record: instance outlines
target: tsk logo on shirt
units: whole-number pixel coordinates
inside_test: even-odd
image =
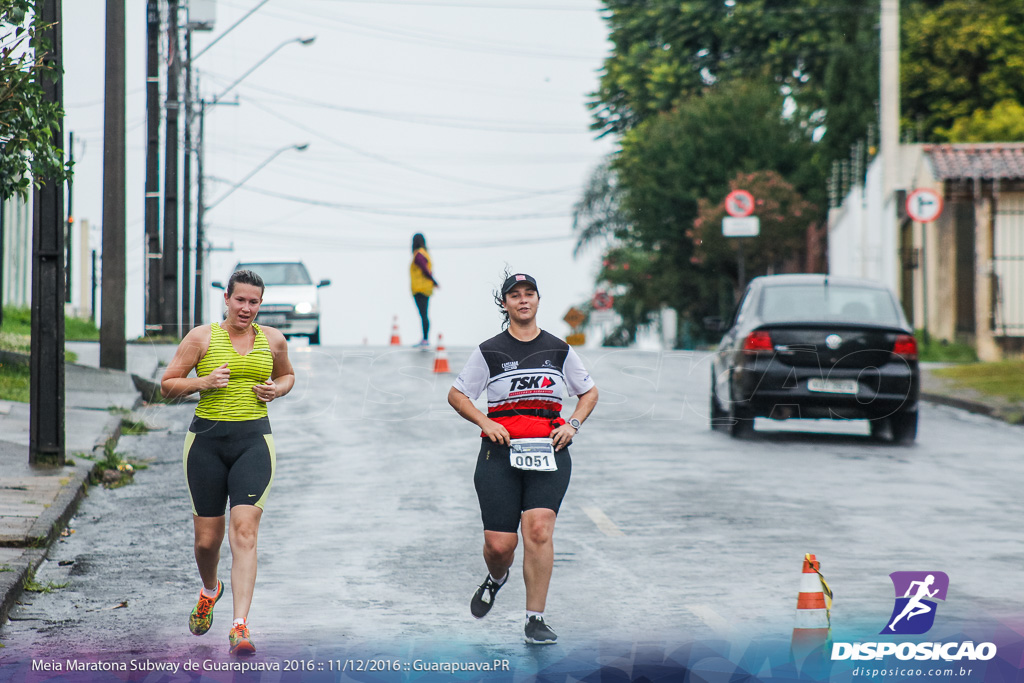
[[[553,380],[545,376],[542,375],[538,376],[528,376],[511,378],[510,391],[516,391],[530,389],[546,389],[556,384]]]
[[[935,600],[945,600],[949,585],[949,577],[943,572],[935,571],[927,572],[902,571],[890,573],[890,577],[893,582],[896,596],[894,608],[887,625],[880,633],[889,634],[917,635],[926,633],[932,627],[936,614],[937,604]]]

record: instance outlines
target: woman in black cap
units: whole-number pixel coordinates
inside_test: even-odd
[[[524,547],[523,571],[526,588],[525,642],[532,644],[554,644],[557,636],[544,619],[544,609],[553,566],[554,553],[552,540],[556,516],[569,483],[572,462],[567,447],[598,402],[598,390],[576,353],[566,342],[540,329],[535,321],[540,297],[535,278],[523,273],[508,276],[494,299],[504,314],[504,331],[479,345],[449,391],[448,402],[461,416],[480,427],[482,439],[474,480],[481,509],[485,540],[483,554],[489,573],[471,599],[471,613],[478,619],[489,613],[497,592],[508,579],[521,527]],[[568,423],[560,417],[564,393],[580,397]],[[486,389],[488,404],[486,415],[472,404]]]

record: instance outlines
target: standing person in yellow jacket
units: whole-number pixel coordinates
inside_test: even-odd
[[[261,277],[252,271],[239,270],[230,277],[225,295],[226,316],[223,322],[200,326],[190,331],[181,342],[161,381],[161,393],[170,399],[200,391],[200,400],[185,440],[184,469],[192,507],[195,537],[194,552],[203,587],[189,620],[190,631],[197,636],[206,633],[212,625],[212,609],[225,590],[217,572],[225,529],[225,507],[230,499],[229,542],[232,556],[231,579],[234,619],[229,635],[229,653],[237,655],[255,654],[247,623],[257,572],[256,542],[260,521],[276,467],[275,447],[266,404],[289,393],[296,379],[287,354],[287,343],[281,331],[254,323],[265,291]],[[194,368],[197,376],[189,377]]]
[[[417,233],[413,236],[412,244],[413,259],[410,266],[411,290],[421,318],[422,332],[422,339],[418,346],[423,347],[429,346],[429,333],[430,323],[428,315],[429,299],[435,289],[440,287],[432,274],[432,265],[429,253],[426,248],[425,239],[421,233]]]

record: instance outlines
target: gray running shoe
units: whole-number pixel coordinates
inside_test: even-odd
[[[557,640],[557,636],[553,630],[547,625],[542,617],[530,616],[525,628],[525,637],[524,639],[527,644],[536,644],[540,645],[547,644],[554,644]]]
[[[471,601],[471,612],[474,617],[479,619],[485,616],[490,610],[493,605],[494,599],[498,591],[508,579],[508,572],[504,581],[500,584],[492,580],[489,573],[474,594]]]

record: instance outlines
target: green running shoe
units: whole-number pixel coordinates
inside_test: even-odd
[[[229,634],[229,654],[233,654],[239,656],[247,656],[255,654],[255,648],[251,641],[250,634],[246,624],[241,623],[233,626]]]
[[[212,614],[213,608],[222,595],[224,589],[222,581],[218,581],[217,592],[215,597],[211,598],[201,592],[199,599],[190,616],[189,623],[189,627],[192,634],[199,636],[204,634],[209,630],[212,625]]]

